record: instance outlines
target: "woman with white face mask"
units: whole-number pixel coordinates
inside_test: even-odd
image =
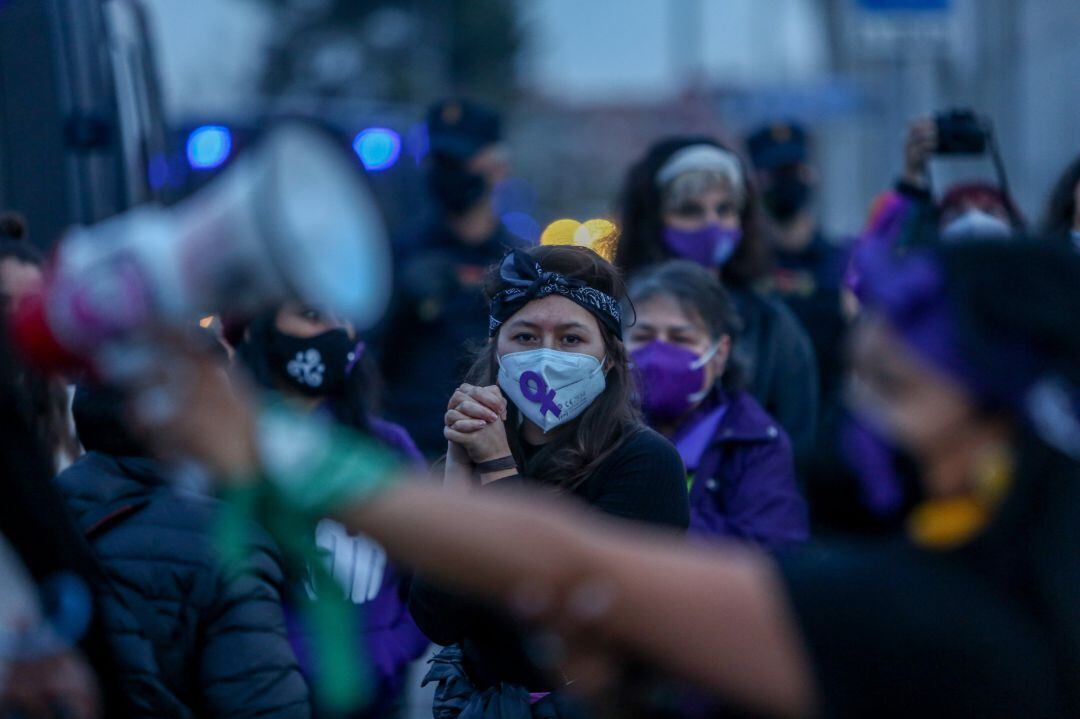
[[[461,386],[449,401],[444,432],[449,442],[447,474],[471,477],[473,484],[509,487],[518,484],[544,485],[561,494],[571,494],[608,515],[684,530],[690,521],[683,463],[673,445],[640,422],[635,406],[627,352],[621,337],[623,286],[617,270],[593,251],[582,247],[544,246],[510,254],[491,275],[486,288],[490,303],[490,339],[469,375],[470,382]],[[453,646],[437,658],[428,679],[439,682],[435,707],[446,707],[462,694],[459,682],[469,681],[477,693],[512,685],[522,697],[534,696],[534,712],[543,712],[540,702],[561,713],[561,687],[535,668],[513,626],[487,609],[466,604],[418,578],[412,589],[409,606],[418,625],[436,643]]]
[[[644,413],[651,426],[673,441],[686,466],[691,507],[691,532],[707,536],[739,539],[776,551],[790,550],[808,538],[808,511],[796,481],[792,445],[786,432],[741,385],[739,368],[732,365],[731,355],[739,328],[739,318],[728,295],[711,273],[693,262],[678,259],[647,269],[631,283],[629,293],[637,314],[636,324],[628,330],[627,344],[641,389]]]

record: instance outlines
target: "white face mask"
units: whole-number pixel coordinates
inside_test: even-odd
[[[1012,233],[1009,224],[997,217],[981,210],[972,207],[947,224],[941,231],[942,239],[949,241],[979,239],[1009,239]]]
[[[537,349],[503,355],[499,360],[498,385],[523,415],[546,432],[577,417],[605,390],[606,380],[602,362],[591,355],[547,349]]]

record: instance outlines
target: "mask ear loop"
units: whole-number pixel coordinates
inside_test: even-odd
[[[366,348],[366,342],[360,339],[356,344],[351,352],[350,352],[345,370],[346,377],[350,376],[356,366],[360,361]]]
[[[691,369],[696,370],[703,367],[715,357],[719,349],[719,342],[715,342],[712,347],[697,359],[690,364]]]
[[[705,399],[711,391],[712,387],[711,386],[698,392],[691,394],[687,396],[688,401],[692,404],[696,404],[701,401]]]
[[[719,341],[713,344],[712,348],[690,364],[691,370],[697,370],[703,367],[714,358],[719,349]],[[712,390],[712,385],[697,392],[690,394],[687,398],[691,404],[696,404],[704,399]]]

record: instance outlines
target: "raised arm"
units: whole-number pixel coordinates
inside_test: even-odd
[[[214,373],[195,365],[198,380],[182,400],[185,406],[162,429],[172,446],[203,460],[221,476],[253,478],[262,471],[286,501],[277,510],[309,514],[329,512],[351,529],[361,531],[381,543],[393,557],[460,591],[490,601],[519,607],[523,593],[551,599],[535,618],[556,628],[605,641],[660,668],[747,707],[779,715],[802,716],[814,709],[811,669],[775,569],[765,555],[745,549],[695,547],[684,539],[591,514],[567,501],[525,492],[459,493],[417,482],[388,483],[391,466],[367,443],[342,430],[317,426],[299,416],[258,419],[250,404],[223,386]],[[231,433],[206,431],[223,425],[235,428]]]
[[[364,531],[385,546],[396,558],[464,592],[511,605],[525,591],[552,598],[541,619],[615,643],[658,667],[748,707],[785,716],[806,715],[814,705],[810,669],[774,568],[763,554],[731,548],[697,548],[661,532],[650,532],[597,518],[566,503],[523,494],[457,495],[422,486],[400,486],[367,503],[343,509],[337,515],[347,526]],[[603,598],[606,610],[588,618],[574,615],[584,595]]]

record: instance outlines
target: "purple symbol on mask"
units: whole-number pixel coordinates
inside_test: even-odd
[[[519,379],[519,386],[523,396],[528,400],[540,404],[540,414],[544,417],[549,410],[556,417],[561,416],[561,410],[554,401],[556,394],[555,390],[550,390],[546,382],[541,375],[533,371],[525,371]]]

